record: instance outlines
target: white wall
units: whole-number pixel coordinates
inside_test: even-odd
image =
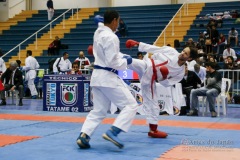
[[[133,6],[152,5],[171,4],[171,0],[53,0],[55,9],[59,9],[80,8],[101,7],[106,7],[129,6]],[[16,14],[20,13],[21,11],[26,9],[26,0],[6,0],[6,2],[1,2],[0,5],[0,21],[5,21],[9,18],[13,17]],[[46,6],[47,0],[32,0],[32,9],[35,10],[45,10]],[[189,0],[188,2],[192,3],[217,2],[227,2],[227,0]],[[178,3],[181,4],[185,2],[188,1],[187,0],[178,0]],[[238,0],[230,0],[233,1],[240,1]]]
[[[171,0],[112,0],[112,4],[113,8],[115,6],[136,6],[151,5],[156,5],[167,4],[171,4]]]
[[[9,0],[9,18],[11,18],[15,15],[20,13],[21,11],[26,9],[26,1],[24,0]]]
[[[152,5],[171,4],[171,0],[53,0],[55,9],[60,9],[79,8],[101,7],[108,7],[113,6],[111,7],[124,6],[133,6]],[[35,10],[42,10],[46,9],[46,6],[47,0],[32,0],[32,9]],[[194,3],[199,3],[220,2],[227,2],[228,0],[187,0],[189,1],[187,2]],[[188,1],[186,0],[178,0],[178,3],[181,4],[185,2]],[[231,1],[240,1],[238,0],[230,0]]]
[[[5,2],[0,2],[0,22],[5,21],[8,19],[8,0]]]
[[[190,3],[205,3],[218,2],[225,2],[236,1],[240,1],[238,0],[188,0],[189,2]],[[182,3],[181,4],[187,1],[187,0],[178,0],[178,3]]]
[[[107,7],[111,4],[111,0],[53,0],[55,10],[56,9],[61,9],[78,8],[83,8],[100,7]],[[47,8],[46,6],[47,0],[33,0],[32,3],[32,9],[35,10],[43,10]]]

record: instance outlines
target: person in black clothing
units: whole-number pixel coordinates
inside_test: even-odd
[[[124,19],[120,19],[119,23],[118,32],[120,33],[121,37],[126,37],[127,35],[127,31],[128,29],[126,23],[122,20]]]
[[[186,106],[181,107],[180,114],[181,115],[186,115],[187,111],[190,110],[190,94],[192,89],[196,89],[197,87],[201,85],[201,80],[197,75],[195,72],[188,70],[188,67],[186,62],[185,64],[185,74],[183,78],[179,83],[183,84],[182,85],[182,90],[184,95],[185,93],[186,97]]]
[[[53,1],[52,0],[48,0],[47,3],[48,12],[47,10],[48,14],[48,19],[49,21],[52,20],[53,14],[54,16],[54,12]]]
[[[48,53],[49,57],[51,55],[59,55],[60,48],[61,46],[61,42],[58,36],[56,36],[54,41],[49,45],[48,49]]]
[[[23,105],[22,100],[24,94],[23,81],[22,72],[18,69],[18,65],[16,61],[12,61],[11,63],[10,61],[10,67],[2,74],[1,79],[2,82],[5,82],[4,87],[5,89],[2,91],[0,91],[2,102],[1,101],[0,105],[6,105],[5,91],[11,90],[11,91],[15,90],[15,89],[19,91],[19,95],[20,99],[19,102],[19,106],[21,106]]]
[[[213,46],[214,45],[218,43],[219,39],[219,33],[217,29],[216,30],[216,26],[212,26],[212,28],[210,32],[211,32],[211,37],[210,37],[212,41]]]

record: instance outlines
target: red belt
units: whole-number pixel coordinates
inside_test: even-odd
[[[152,59],[151,58],[152,65],[153,73],[151,81],[151,85],[152,99],[154,95],[153,92],[153,82],[157,80],[157,72],[156,67],[157,67],[164,65],[168,63],[168,61],[166,61],[162,63],[158,64],[155,66],[154,60]]]

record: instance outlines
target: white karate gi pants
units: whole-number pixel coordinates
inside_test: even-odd
[[[93,98],[93,102],[94,106],[92,111],[88,114],[81,130],[81,132],[85,133],[89,136],[91,136],[95,130],[106,116],[108,111],[109,111],[111,106],[111,102],[115,104],[120,110],[122,110],[118,116],[115,120],[113,124],[113,126],[120,128],[122,131],[127,132],[129,129],[136,114],[138,105],[136,101],[129,90],[126,86],[125,86],[124,81],[114,88],[104,87],[99,87],[93,86],[92,88]]]

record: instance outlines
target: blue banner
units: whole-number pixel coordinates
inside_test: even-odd
[[[43,79],[43,109],[44,111],[65,112],[87,112],[91,110],[93,106],[90,85],[90,77],[87,77],[79,75],[45,75]]]

